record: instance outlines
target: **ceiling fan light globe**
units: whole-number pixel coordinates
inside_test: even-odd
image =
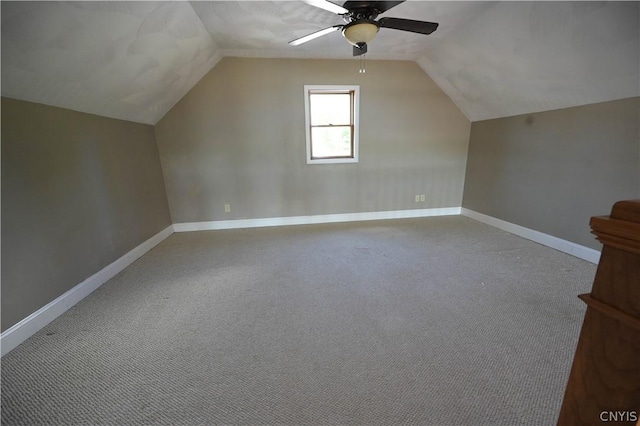
[[[355,46],[359,44],[365,43],[369,43],[376,35],[379,29],[379,28],[375,23],[369,22],[357,22],[352,24],[347,25],[343,30],[343,35],[346,40],[351,44]]]

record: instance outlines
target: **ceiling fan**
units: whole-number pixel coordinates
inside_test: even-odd
[[[375,22],[378,15],[387,11],[405,1],[383,1],[349,0],[340,6],[327,0],[301,0],[308,4],[341,15],[345,21],[345,25],[336,25],[315,32],[289,42],[292,46],[296,46],[307,42],[335,31],[340,30],[345,39],[353,46],[353,56],[364,55],[367,51],[367,45],[376,35],[380,28],[387,28],[429,35],[437,29],[438,23],[413,20],[400,18],[384,17]]]

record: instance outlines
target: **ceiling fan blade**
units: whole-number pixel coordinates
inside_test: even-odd
[[[349,10],[364,9],[370,8],[374,9],[379,14],[383,13],[392,8],[404,2],[406,0],[394,1],[378,1],[356,0],[349,0],[344,3],[343,7]]]
[[[331,2],[327,0],[301,0],[305,3],[340,15],[349,13],[349,11],[343,7]]]
[[[353,56],[359,56],[364,54],[367,53],[367,44],[365,43],[359,43],[358,45],[354,45],[353,48]]]
[[[343,25],[337,25],[330,27],[315,32],[289,42],[290,45],[296,46],[307,42],[335,31],[343,29]]]
[[[423,34],[430,34],[438,28],[439,23],[412,20],[400,18],[395,18],[385,17],[378,20],[378,23],[381,28],[388,28],[406,31]]]

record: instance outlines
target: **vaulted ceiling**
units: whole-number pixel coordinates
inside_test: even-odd
[[[338,31],[294,48],[287,41],[342,22],[341,17],[299,1],[186,1],[26,2],[2,2],[2,96],[149,124],[154,124],[225,56],[352,59],[351,48]],[[439,22],[439,30],[427,36],[383,28],[369,46],[368,59],[412,60],[419,64],[471,121],[487,119],[594,103],[640,95],[640,2],[556,2],[414,1],[407,1],[380,15]]]

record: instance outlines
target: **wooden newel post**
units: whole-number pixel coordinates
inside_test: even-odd
[[[578,296],[588,305],[574,358],[558,421],[559,426],[622,424],[640,424],[640,199],[614,203],[610,216],[592,217],[590,223],[592,231],[603,246],[591,293]]]

